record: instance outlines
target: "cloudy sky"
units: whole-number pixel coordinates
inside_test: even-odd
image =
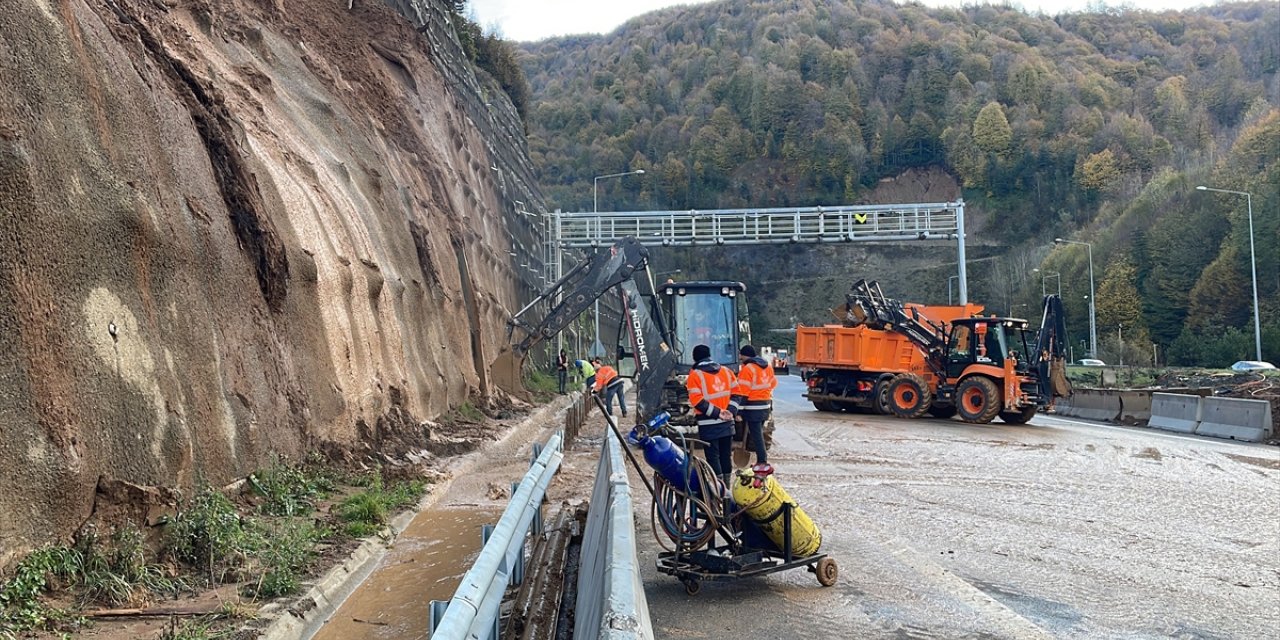
[[[559,35],[590,33],[607,33],[632,17],[664,7],[680,4],[699,4],[709,0],[470,0],[468,4],[477,22],[487,29],[496,25],[505,38],[520,41],[536,40]],[[1028,12],[1042,11],[1051,15],[1065,11],[1084,9],[1090,0],[1014,0]],[[1121,4],[1144,9],[1179,9],[1212,4],[1212,0],[1110,0],[1108,4]],[[959,5],[963,3],[973,4],[974,0],[922,0],[925,5]]]

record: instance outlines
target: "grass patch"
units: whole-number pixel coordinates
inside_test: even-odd
[[[198,491],[167,525],[165,535],[166,550],[175,559],[203,572],[211,583],[221,583],[236,569],[242,566],[253,550],[256,542],[252,529],[246,526],[234,504],[220,492],[207,486]]]
[[[155,595],[173,595],[187,587],[184,582],[171,576],[165,568],[149,562],[142,533],[132,526],[118,528],[105,542],[94,535],[83,535],[74,547],[46,547],[33,552],[18,565],[12,577],[0,586],[0,634],[10,634],[38,628],[50,629],[68,623],[79,624],[74,615],[45,604],[41,596],[57,591],[71,589],[78,591],[80,605],[96,603],[108,606],[144,605]]]
[[[256,493],[265,499],[259,509],[263,514],[277,516],[303,516],[313,512],[318,502],[332,494],[336,489],[336,482],[332,475],[321,471],[319,465],[313,464],[308,466],[290,465],[277,456],[270,467],[249,476],[247,480]]]
[[[524,382],[525,386],[534,396],[538,402],[547,402],[559,393],[559,385],[558,380],[554,375],[541,371],[533,370],[525,378]]]
[[[246,587],[245,592],[248,596],[268,599],[298,593],[305,572],[316,556],[316,545],[329,536],[329,531],[307,523],[300,526],[293,522],[272,522],[264,524],[261,530],[262,544],[257,554],[257,558],[261,571],[258,581]]]
[[[415,503],[425,491],[425,483],[419,480],[400,482],[386,490],[380,473],[374,473],[369,488],[345,499],[337,508],[338,517],[344,522],[344,532],[353,537],[365,537],[377,532],[386,524],[388,513]]]

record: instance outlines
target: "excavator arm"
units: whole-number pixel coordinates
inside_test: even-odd
[[[492,374],[501,386],[510,390],[522,390],[521,373],[524,358],[537,345],[559,334],[598,299],[611,294],[618,295],[630,344],[628,356],[634,364],[634,375],[637,394],[637,421],[657,412],[661,408],[663,385],[676,365],[676,358],[659,314],[653,312],[657,303],[648,276],[639,279],[646,285],[647,293],[642,291],[634,276],[637,271],[647,272],[649,254],[647,249],[633,238],[627,237],[580,263],[508,320],[508,339],[511,346],[498,356],[491,368]],[[535,312],[543,302],[557,300],[561,300],[539,318]]]
[[[1040,396],[1050,403],[1055,397],[1069,397],[1072,393],[1072,388],[1066,376],[1066,346],[1068,342],[1065,326],[1065,315],[1061,298],[1052,294],[1044,297],[1043,304],[1042,322],[1037,338],[1035,367],[1037,368]]]
[[[886,298],[877,282],[859,279],[851,288],[845,307],[846,323],[854,326],[864,324],[874,329],[898,332],[922,349],[935,374],[945,379],[945,364],[946,334],[944,328],[920,317],[914,308],[909,310],[900,300]]]

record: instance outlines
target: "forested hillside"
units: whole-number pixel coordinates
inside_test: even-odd
[[[608,36],[562,38],[525,45],[523,61],[534,94],[529,119],[532,152],[550,199],[567,210],[591,207],[592,176],[643,168],[645,176],[601,182],[602,208],[700,208],[844,203],[863,200],[878,181],[916,167],[941,167],[955,177],[971,210],[986,217],[988,239],[1008,248],[998,270],[1007,276],[984,289],[1001,306],[1031,305],[1040,292],[1041,275],[1060,272],[1075,335],[1084,336],[1088,265],[1084,246],[1049,249],[1055,235],[1093,243],[1099,332],[1114,337],[1121,325],[1134,352],[1150,353],[1153,341],[1178,362],[1212,364],[1252,355],[1249,240],[1244,198],[1196,191],[1196,184],[1252,192],[1258,277],[1270,359],[1280,360],[1280,303],[1280,84],[1280,7],[1274,2],[1224,4],[1187,13],[1115,11],[1044,17],[1000,7],[937,9],[875,1],[753,0],[678,7],[637,18]],[[983,291],[982,270],[974,270],[975,290]],[[915,295],[945,293],[944,285]]]

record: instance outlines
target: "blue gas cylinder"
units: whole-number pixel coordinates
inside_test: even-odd
[[[670,484],[689,493],[698,493],[698,482],[696,477],[689,468],[687,455],[685,451],[666,437],[660,436],[646,438],[642,443],[645,461]],[[686,474],[690,474],[689,478],[691,486],[686,485]]]

